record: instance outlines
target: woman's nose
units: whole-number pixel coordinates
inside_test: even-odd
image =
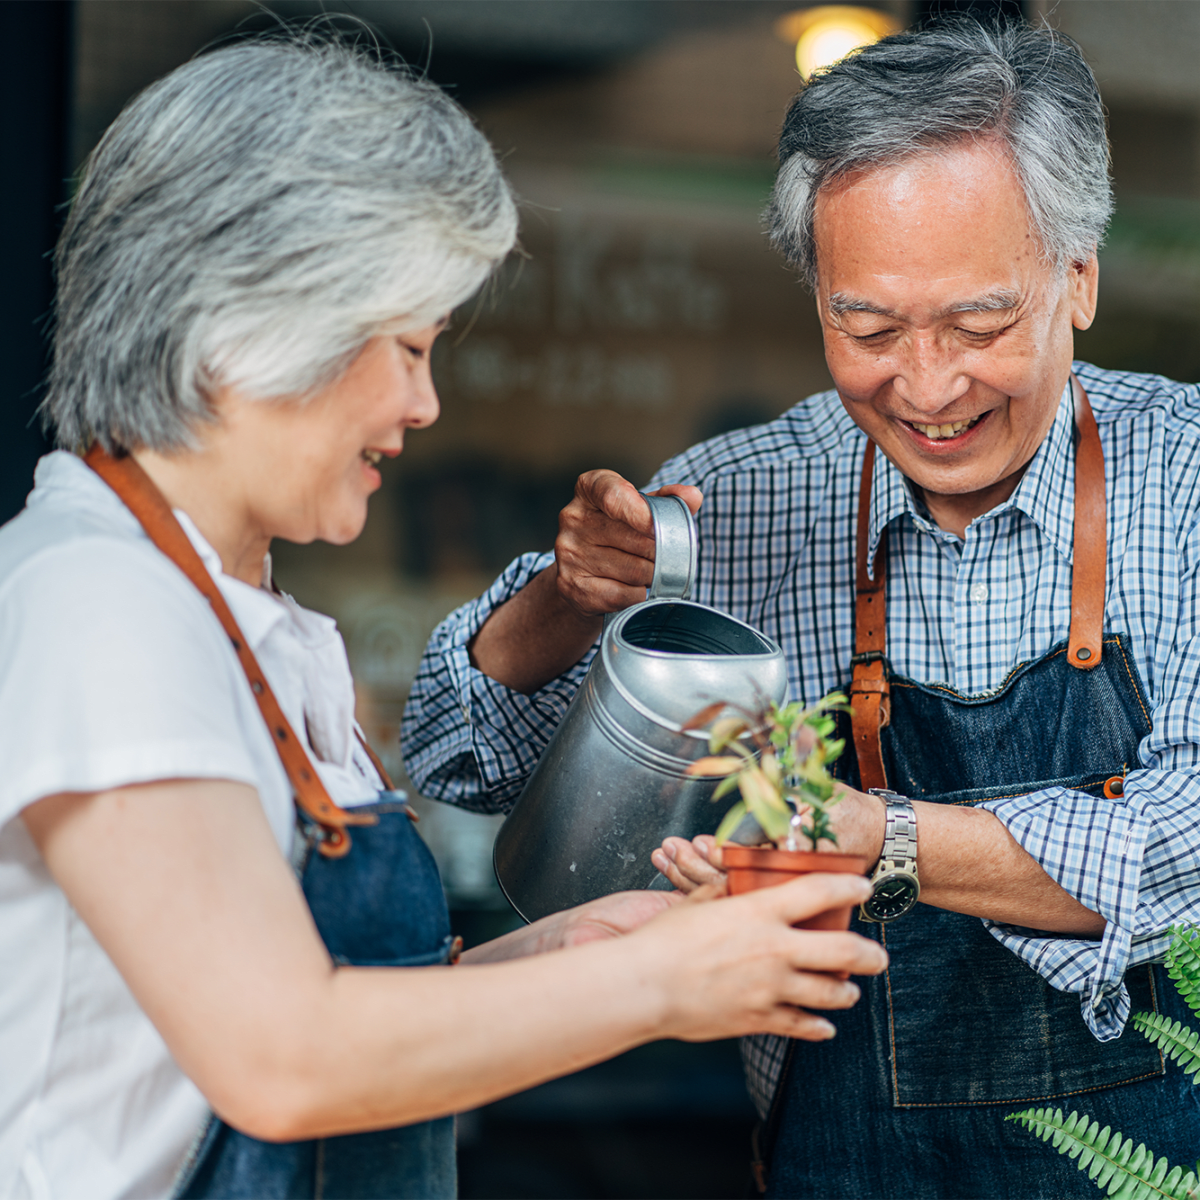
[[[440,413],[440,404],[427,360],[418,371],[414,373],[411,401],[405,415],[404,424],[414,428],[424,428],[434,424]]]

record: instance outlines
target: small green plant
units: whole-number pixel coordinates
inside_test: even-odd
[[[1196,1200],[1200,1197],[1199,1162],[1196,1171],[1175,1167],[1124,1136],[1075,1111],[1065,1119],[1061,1109],[1028,1109],[1008,1116],[1076,1161],[1079,1170],[1086,1170],[1096,1186],[1118,1200]],[[1200,1034],[1157,1013],[1141,1011],[1131,1017],[1131,1024],[1192,1076],[1194,1085],[1200,1081]],[[1165,958],[1168,974],[1190,1009],[1200,1017],[1200,927],[1186,926],[1171,928],[1172,940]]]
[[[841,754],[845,741],[831,737],[836,729],[835,711],[849,709],[845,695],[834,692],[808,709],[797,702],[780,707],[772,701],[758,712],[739,711],[739,715],[715,719],[730,706],[721,702],[707,707],[686,723],[685,729],[699,729],[709,725],[709,755],[691,764],[686,773],[694,776],[723,777],[712,798],[716,802],[737,789],[742,797],[727,812],[716,833],[717,844],[727,842],[748,814],[754,819],[767,839],[789,849],[797,849],[797,835],[803,835],[815,851],[821,839],[837,844],[829,813],[840,798],[827,766]]]

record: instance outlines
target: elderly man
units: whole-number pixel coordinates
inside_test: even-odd
[[[1200,390],[1072,362],[1073,329],[1090,325],[1097,304],[1097,249],[1111,211],[1103,111],[1091,72],[1069,40],[1021,26],[989,29],[967,22],[889,38],[814,78],[786,115],[771,217],[771,238],[814,288],[835,391],[810,397],[770,424],[708,441],[665,465],[656,480],[698,507],[702,550],[695,596],[767,631],[788,653],[791,695],[809,701],[849,684],[856,708],[845,798],[835,813],[840,847],[899,870],[878,888],[872,921],[856,926],[885,942],[892,961],[828,1046],[757,1039],[745,1049],[750,1087],[768,1123],[770,1194],[833,1197],[1094,1196],[1093,1184],[1001,1116],[1031,1103],[1080,1108],[1180,1163],[1200,1149],[1200,1104],[1143,1038],[1121,1035],[1132,1005],[1183,1015],[1159,965],[1171,921],[1200,919],[1200,478]],[[552,556],[526,556],[435,633],[405,719],[411,775],[429,793],[478,810],[503,810],[518,792],[588,667],[603,615],[641,599],[652,575],[651,521],[634,487],[609,471],[581,476]],[[711,843],[670,840],[655,865],[684,888],[716,872]]]

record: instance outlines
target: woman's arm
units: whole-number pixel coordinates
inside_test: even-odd
[[[678,902],[632,934],[509,962],[414,969],[334,968],[308,913],[299,885],[278,851],[253,788],[223,781],[174,781],[40,800],[23,817],[54,877],[117,967],[178,1062],[223,1118],[255,1137],[286,1140],[393,1126],[470,1108],[661,1037],[701,1040],[763,1031],[820,1041],[833,1027],[802,1008],[847,1008],[858,997],[855,986],[819,972],[877,973],[886,963],[881,949],[856,935],[794,931],[789,923],[834,904],[861,901],[867,885],[857,878],[825,876],[719,903]]]

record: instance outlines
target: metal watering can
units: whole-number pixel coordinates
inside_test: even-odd
[[[647,496],[654,524],[656,550],[654,576],[646,600],[606,619],[598,652],[585,679],[497,837],[492,858],[501,888],[518,913],[529,921],[619,890],[672,886],[653,867],[649,855],[669,835],[688,837],[715,832],[725,808],[710,801],[719,779],[683,776],[689,764],[707,753],[707,733],[681,728],[702,709],[720,699],[754,712],[768,700],[782,702],[788,681],[783,650],[772,640],[742,621],[686,599],[696,572],[697,538],[693,515],[680,498]]]

